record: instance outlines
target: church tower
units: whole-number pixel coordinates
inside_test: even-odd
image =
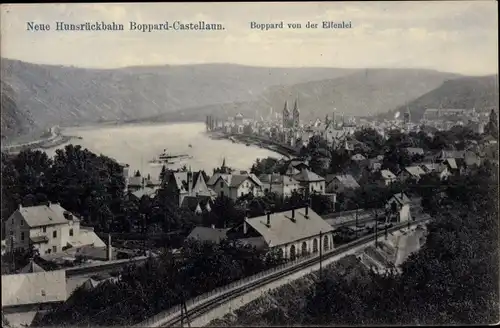
[[[298,129],[299,125],[299,121],[300,113],[298,106],[298,99],[296,99],[295,102],[293,111],[292,126],[294,129]]]
[[[283,111],[283,128],[289,128],[290,126],[291,113],[290,112],[288,108],[288,104],[286,100],[285,103]]]
[[[409,124],[411,120],[411,116],[410,111],[408,106],[407,109],[405,113],[403,114],[404,116],[404,124],[407,125]]]

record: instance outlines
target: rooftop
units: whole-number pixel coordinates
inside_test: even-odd
[[[49,203],[49,205],[45,205],[25,207],[21,207],[10,216],[14,219],[19,218],[25,219],[24,220],[30,228],[51,225],[64,224],[70,221],[66,217],[71,217],[75,221],[79,221],[74,215],[67,211],[58,204]]]
[[[227,238],[227,233],[228,229],[219,229],[207,227],[195,227],[192,232],[188,235],[187,240],[192,239],[200,241],[210,241],[216,243],[218,243],[223,240]]]
[[[64,270],[57,270],[55,271],[2,275],[2,307],[55,302],[62,302],[67,299],[66,282],[66,274]]]
[[[293,178],[298,181],[301,182],[315,182],[322,181],[326,180],[324,178],[309,170],[305,169],[303,169],[300,173],[296,174]]]
[[[305,208],[294,209],[294,219],[292,211],[288,211],[270,214],[269,213],[270,223],[267,227],[267,215],[257,217],[248,219],[246,222],[262,236],[269,247],[278,246],[317,235],[321,232],[324,233],[333,231],[332,227],[316,213],[308,208],[308,217],[305,216]]]

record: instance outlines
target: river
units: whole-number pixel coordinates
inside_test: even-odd
[[[82,146],[97,154],[102,154],[110,157],[122,163],[130,164],[129,174],[132,175],[133,171],[140,170],[143,176],[149,174],[153,177],[158,177],[162,165],[152,165],[147,162],[160,154],[166,148],[168,152],[188,154],[193,158],[183,160],[179,163],[168,166],[174,169],[185,164],[195,170],[204,170],[211,176],[213,168],[220,166],[224,157],[226,161],[226,165],[238,170],[248,170],[257,158],[264,158],[269,156],[281,159],[283,156],[269,150],[232,142],[228,140],[217,140],[209,138],[205,131],[205,123],[177,123],[173,124],[133,124],[113,126],[92,126],[69,128],[65,128],[61,131],[63,135],[79,136],[83,139],[72,139],[69,143]],[[56,149],[64,147],[67,143],[53,148],[43,149],[50,157],[54,156]]]

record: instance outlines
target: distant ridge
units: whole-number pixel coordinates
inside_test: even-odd
[[[401,106],[381,117],[392,118],[397,111],[405,111],[409,108],[412,121],[420,121],[426,109],[430,108],[459,109],[464,109],[489,110],[493,108],[499,109],[499,96],[498,75],[486,75],[488,76],[470,77],[464,77],[452,80],[448,80],[443,83],[437,88],[419,97],[406,105]]]
[[[170,113],[154,118],[168,120],[180,117],[186,120],[202,120],[205,115],[210,114],[224,118],[240,112],[249,117],[261,116],[267,117],[272,107],[274,112],[281,112],[285,100],[293,101],[297,96],[300,100],[301,118],[308,120],[318,118],[323,118],[327,115],[332,115],[334,107],[341,114],[357,116],[370,116],[376,114],[383,113],[415,99],[439,86],[446,80],[460,77],[460,75],[429,70],[409,69],[368,69],[355,71],[351,74],[342,76],[335,79],[326,79],[306,82],[290,85],[270,87],[253,101],[230,102],[185,109],[176,113]]]
[[[222,63],[185,65],[139,66],[116,69],[90,69],[49,65],[41,65],[3,58],[1,62],[2,83],[9,88],[8,97],[3,97],[1,101],[9,106],[7,111],[2,111],[2,127],[7,126],[5,136],[13,136],[56,125],[67,126],[107,122],[146,121],[153,119],[157,121],[204,121],[206,115],[211,114],[223,118],[241,112],[247,117],[268,116],[271,106],[276,113],[281,111],[284,101],[299,98],[302,119],[322,118],[327,114],[331,115],[334,107],[348,115],[362,115],[386,112],[423,95],[441,85],[444,81],[460,77],[456,74],[417,69],[353,69],[331,68],[284,68],[256,67]]]

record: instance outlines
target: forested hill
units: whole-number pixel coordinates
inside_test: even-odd
[[[162,114],[185,108],[202,106],[226,102],[253,100],[255,96],[265,91],[267,87],[275,85],[285,85],[323,79],[333,79],[353,72],[353,69],[330,68],[278,68],[254,67],[229,64],[210,64],[171,66],[155,66],[133,67],[105,70],[33,64],[15,60],[1,59],[1,80],[11,87],[16,95],[16,103],[20,116],[31,111],[35,124],[48,128],[53,125],[74,125],[85,123],[128,120]]]
[[[235,103],[231,102],[186,109],[181,112],[164,115],[163,119],[174,119],[177,115],[187,120],[199,120],[209,113],[219,117],[233,116],[239,112],[250,118],[262,116],[266,119],[272,108],[274,112],[282,112],[285,100],[289,101],[289,106],[293,106],[293,102],[298,99],[302,119],[309,120],[332,114],[334,107],[338,113],[342,112],[347,115],[360,116],[368,116],[383,113],[413,100],[440,86],[446,80],[461,77],[458,75],[430,70],[412,69],[364,69],[335,79],[328,79],[312,81],[284,86],[274,86],[269,88],[253,101]]]
[[[16,94],[12,88],[1,80],[0,98],[1,97],[1,134],[3,142],[11,137],[15,137],[29,132],[34,127],[34,123],[29,112],[23,112],[17,107],[16,100]]]
[[[348,115],[359,115],[385,112],[417,98],[441,85],[443,81],[458,77],[454,74],[422,69],[353,69],[331,68],[280,68],[254,67],[229,64],[210,64],[170,66],[148,66],[113,69],[92,69],[34,64],[8,59],[1,59],[2,81],[12,89],[15,96],[15,117],[31,116],[34,125],[44,129],[54,125],[77,125],[110,121],[121,122],[134,120],[141,121],[154,117],[166,121],[195,120],[204,121],[206,115],[225,117],[241,112],[247,117],[254,117],[258,114],[267,117],[272,106],[274,112],[281,111],[285,100],[294,101],[298,96],[302,117],[306,119],[321,117],[331,113],[334,107]]]
[[[422,118],[424,113],[427,108],[442,108],[469,109],[476,108],[476,110],[485,110],[489,111],[493,108],[499,109],[499,96],[498,75],[489,75],[478,77],[464,77],[446,81],[440,86],[416,99],[408,104],[410,111],[412,120],[417,122]],[[391,119],[397,111],[406,111],[407,107],[403,105],[383,116]]]

